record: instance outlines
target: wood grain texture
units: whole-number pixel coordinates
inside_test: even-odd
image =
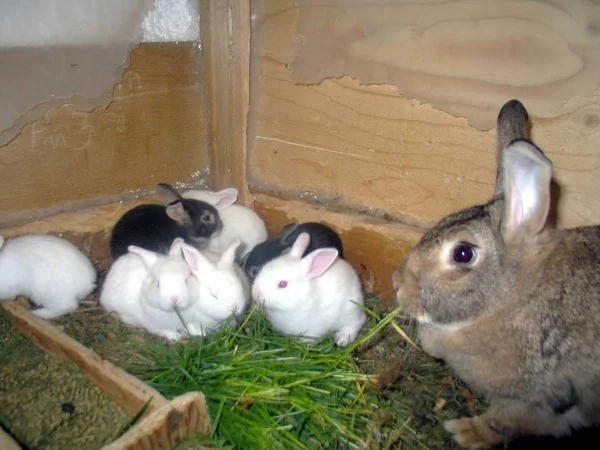
[[[62,361],[70,361],[76,364],[89,381],[95,384],[112,397],[120,407],[129,414],[136,415],[150,399],[145,415],[163,406],[168,405],[168,401],[156,390],[107,361],[94,352],[68,336],[50,323],[33,315],[30,311],[19,305],[17,301],[3,302],[1,306],[7,311],[12,322],[35,344],[51,356]]]
[[[48,111],[41,119],[25,127],[19,136],[10,143],[0,148],[2,163],[0,167],[0,198],[1,222],[7,222],[40,215],[40,211],[54,213],[61,209],[76,208],[92,203],[107,203],[139,192],[152,191],[157,182],[186,182],[192,184],[200,183],[208,170],[209,163],[207,131],[203,121],[203,105],[197,85],[197,64],[193,44],[189,43],[173,44],[143,44],[132,52],[130,65],[119,84],[115,86],[111,104],[105,109],[100,108],[88,113],[79,113],[69,105]]]
[[[201,1],[200,24],[202,47],[203,79],[202,83],[205,97],[209,102],[211,143],[211,184],[217,190],[233,186],[239,190],[238,202],[245,205],[249,202],[246,178],[246,166],[247,132],[249,101],[250,25],[250,11],[249,0]]]
[[[175,398],[167,404],[157,409],[139,422],[120,438],[101,450],[167,450],[172,448],[184,438],[193,435],[208,435],[211,431],[211,427],[204,396],[201,392],[193,391]]]
[[[506,97],[517,97],[529,105],[530,112],[536,117],[549,118],[575,110],[566,103],[581,95],[589,100],[598,95],[600,63],[600,4],[589,0],[561,0],[545,1],[511,0],[499,2],[494,0],[454,0],[439,2],[419,2],[412,0],[355,1],[343,0],[333,4],[323,1],[307,0],[298,2],[300,6],[297,29],[302,38],[295,41],[289,68],[295,81],[301,83],[318,83],[324,79],[346,75],[360,79],[363,84],[393,83],[406,98],[415,98],[454,115],[468,118],[470,125],[486,130],[494,128],[498,105],[503,103]]]
[[[342,240],[345,257],[357,272],[367,292],[374,294],[385,301],[394,301],[395,296],[392,286],[392,275],[425,230],[363,215],[352,214],[335,208],[319,207],[303,201],[292,201],[256,193],[255,210],[265,220],[270,236],[277,236],[283,227],[290,222],[306,222],[313,221],[325,223],[336,231]]]
[[[0,449],[5,450],[22,450],[21,446],[0,426]]]
[[[408,224],[427,227],[453,211],[487,201],[492,194],[495,174],[495,129],[488,130],[503,103],[517,96],[531,113],[533,139],[552,160],[561,190],[558,225],[564,227],[600,223],[600,198],[597,194],[600,163],[600,14],[599,5],[584,1],[430,2],[328,2],[317,0],[309,2],[265,1],[260,23],[262,39],[261,54],[262,68],[256,110],[256,127],[249,149],[248,179],[251,191],[303,199],[394,218]]]

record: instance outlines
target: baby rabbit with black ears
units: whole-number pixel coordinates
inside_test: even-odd
[[[419,339],[423,349],[432,356],[445,360],[466,383],[489,398],[490,406],[485,414],[446,422],[445,427],[463,447],[477,449],[509,442],[522,435],[568,435],[575,428],[600,424],[600,251],[600,225],[559,231],[548,221],[553,164],[529,139],[527,129],[528,113],[519,101],[511,100],[502,107],[497,120],[498,144],[498,170],[494,196],[487,204],[472,207],[447,216],[425,234],[393,276],[393,282],[400,305],[419,322]]]

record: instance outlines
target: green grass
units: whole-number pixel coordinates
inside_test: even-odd
[[[330,337],[310,344],[277,333],[257,309],[252,309],[242,324],[235,327],[224,327],[211,336],[190,339],[187,343],[175,345],[154,345],[139,350],[153,363],[147,366],[136,366],[128,369],[170,399],[189,391],[203,391],[207,401],[213,433],[208,439],[197,437],[197,442],[212,447],[236,449],[335,449],[389,448],[401,441],[403,448],[428,448],[416,438],[416,433],[409,427],[410,411],[403,415],[397,406],[392,410],[383,400],[372,382],[375,376],[362,374],[353,355],[354,350],[389,325],[397,311],[392,312],[381,318],[368,309],[371,319],[362,336],[346,348],[338,349]]]

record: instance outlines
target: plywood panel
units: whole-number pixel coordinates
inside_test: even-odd
[[[451,114],[468,118],[470,125],[486,130],[494,127],[498,103],[503,103],[506,96],[522,98],[535,116],[546,118],[574,111],[576,106],[568,103],[580,96],[590,99],[598,94],[600,62],[600,6],[597,1],[583,0],[478,0],[461,0],[418,2],[411,0],[368,0],[361,2],[342,0],[333,4],[318,0],[301,0],[297,28],[302,38],[296,40],[289,67],[295,81],[301,83],[317,83],[326,78],[347,75],[358,78],[365,84],[386,83],[394,84],[402,95],[428,103]]]
[[[559,226],[573,226],[600,222],[599,172],[600,162],[600,40],[595,23],[600,19],[600,6],[587,1],[563,2],[477,2],[453,1],[430,4],[415,2],[315,2],[265,2],[261,21],[262,67],[256,111],[256,124],[249,152],[249,182],[252,190],[360,210],[427,227],[452,211],[488,200],[493,190],[495,171],[495,129],[487,129],[504,102],[519,97],[531,113],[533,138],[553,161],[561,191]],[[460,67],[430,59],[440,46],[423,46],[421,57],[414,49],[423,33],[436,31],[442,9],[452,28],[463,24],[459,39],[447,43]],[[495,28],[500,23],[520,23],[519,27],[504,26],[504,36],[492,36],[480,28],[482,23],[492,23]],[[418,85],[419,75],[424,73],[412,99],[398,93],[398,88]],[[548,42],[526,38],[532,29],[543,30]],[[511,67],[497,74],[497,51]],[[413,54],[414,64],[403,62],[405,48]],[[399,79],[398,74],[413,67],[416,72]],[[560,80],[560,70],[572,70]],[[460,110],[461,101],[470,107]],[[410,50],[402,43],[412,42]],[[437,70],[439,78],[429,76]],[[447,33],[447,40],[457,33]]]
[[[143,44],[131,53],[131,66],[123,75],[122,82],[115,86],[113,102],[105,109],[97,109],[89,113],[81,113],[68,106],[49,111],[39,120],[25,127],[19,136],[0,150],[2,161],[0,168],[0,219],[3,223],[19,219],[38,216],[84,205],[103,203],[148,190],[153,190],[157,182],[200,182],[208,170],[209,162],[207,133],[202,114],[204,107],[198,87],[196,51],[191,43],[173,44]]]

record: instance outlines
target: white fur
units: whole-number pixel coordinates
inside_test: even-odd
[[[26,296],[41,308],[32,311],[36,316],[46,319],[51,319],[76,310],[80,302],[93,292],[96,286],[97,273],[90,260],[74,245],[68,241],[53,235],[26,235],[8,240],[0,236],[0,300],[11,300],[20,295]]]
[[[218,211],[223,224],[222,232],[210,239],[206,250],[222,254],[237,237],[242,243],[237,251],[238,260],[247,254],[258,244],[267,240],[268,234],[264,221],[251,209],[241,205],[234,204],[237,199],[238,191],[234,188],[228,188],[217,192],[201,190],[189,190],[182,193],[182,197],[206,202],[216,207]]]
[[[421,313],[416,316],[417,321],[421,324],[426,325],[439,332],[446,333],[453,333],[471,325],[472,325],[473,321],[469,320],[462,321],[449,323],[435,323],[427,313]]]
[[[246,275],[235,261],[235,252],[241,243],[240,239],[235,239],[222,254],[206,251],[201,252],[193,247],[186,244],[182,245],[183,254],[192,272],[198,280],[198,301],[195,305],[184,312],[184,319],[189,328],[198,334],[203,335],[235,319],[236,316],[244,313],[249,303],[250,297],[250,285]]]
[[[104,282],[100,298],[100,302],[107,311],[115,312],[123,322],[146,329],[150,333],[163,336],[176,341],[184,336],[185,328],[175,310],[175,305],[182,313],[197,301],[198,282],[191,272],[181,253],[182,240],[178,238],[174,242],[168,255],[162,255],[134,246],[129,246],[129,252],[116,260],[112,265]]]
[[[318,249],[302,258],[302,254],[308,245],[310,239],[308,233],[301,233],[289,252],[276,258],[265,265],[253,283],[252,295],[255,302],[262,306],[267,318],[278,331],[284,334],[298,336],[307,341],[315,340],[333,332],[336,344],[342,348],[356,339],[366,319],[366,313],[361,307],[364,303],[362,288],[356,272],[348,262],[338,257],[336,249]],[[334,260],[321,275],[309,276],[310,262],[317,254],[328,252]],[[287,281],[287,287],[279,288],[279,281]]]

